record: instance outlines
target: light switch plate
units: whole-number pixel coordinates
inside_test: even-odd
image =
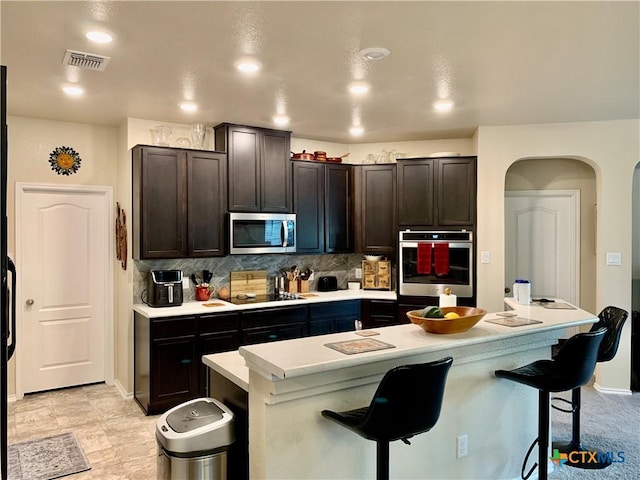
[[[619,266],[622,264],[621,257],[621,253],[619,252],[607,252],[606,255],[606,265],[611,266]]]

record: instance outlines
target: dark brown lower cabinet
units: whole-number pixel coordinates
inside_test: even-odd
[[[355,330],[355,320],[362,320],[365,328],[380,327],[395,324],[395,301],[369,300],[348,300],[342,301],[245,310],[238,312],[228,312],[172,317],[149,318],[134,311],[134,398],[147,415],[158,414],[186,401],[203,396],[215,396],[215,386],[209,383],[210,369],[202,363],[202,355],[234,350],[245,345]]]
[[[194,316],[148,318],[136,312],[134,316],[134,398],[147,415],[162,413],[183,402],[202,396],[206,396],[208,391],[207,369],[201,360],[202,355],[233,350],[239,348],[238,313],[228,313]]]
[[[134,397],[146,414],[161,413],[178,404],[196,397],[198,393],[198,365],[195,361],[197,345],[196,340],[196,316],[182,317],[154,318],[150,319],[136,312],[134,318],[134,342],[135,346],[134,363]]]
[[[312,304],[309,305],[309,332],[310,336],[321,335],[355,330],[355,321],[360,320],[361,316],[360,301],[358,300]]]
[[[197,361],[199,373],[199,392],[201,396],[208,397],[210,392],[208,380],[208,374],[209,368],[201,361],[201,357],[205,355],[239,349],[240,344],[239,325],[239,321],[237,313],[222,313],[218,314],[203,315],[198,317],[198,342]]]
[[[251,310],[240,312],[241,330],[241,343],[245,345],[298,338],[308,336],[307,313],[307,306],[280,307]]]
[[[382,300],[366,299],[362,301],[362,316],[363,328],[377,328],[390,326],[409,322],[405,321],[397,315],[397,302],[390,300]]]

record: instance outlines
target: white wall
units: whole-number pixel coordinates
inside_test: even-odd
[[[595,174],[591,166],[578,160],[563,158],[547,158],[516,161],[507,171],[505,190],[568,190],[575,189],[580,191],[580,268],[579,307],[591,312],[597,312],[596,303],[596,282],[595,278],[596,266],[595,237],[596,229],[595,207],[596,201]]]
[[[7,194],[8,238],[8,252],[15,252],[15,182],[21,182],[64,185],[95,185],[116,187],[117,171],[116,128],[109,127],[9,116],[7,120],[8,126],[8,171]],[[73,148],[79,155],[82,161],[80,168],[76,173],[68,176],[59,175],[50,168],[49,155],[56,147],[67,146]],[[12,360],[9,369],[9,393],[15,393],[15,365]]]
[[[377,158],[384,152],[394,151],[404,157],[423,157],[439,152],[452,152],[459,153],[463,156],[476,154],[476,149],[473,140],[464,138],[458,139],[397,142],[362,144],[339,144],[292,137],[291,148],[293,152],[299,153],[305,150],[310,153],[317,151],[325,151],[328,157],[337,157],[349,153],[349,157],[344,157],[343,162],[357,164],[364,163],[370,154]]]
[[[598,207],[596,245],[596,307],[599,311],[607,305],[615,305],[631,311],[632,257],[632,190],[634,169],[640,158],[640,120],[621,120],[620,121],[511,126],[480,127],[477,134],[478,146],[478,251],[491,250],[492,264],[478,264],[478,304],[491,311],[502,308],[504,276],[504,189],[506,172],[515,161],[525,158],[568,157],[582,159],[593,167],[595,172]],[[597,385],[605,389],[628,391],[630,372],[630,322],[626,322],[619,351],[614,360],[598,366],[596,377]],[[606,266],[604,261],[606,252],[621,252],[622,266]]]
[[[633,230],[632,235],[633,254],[632,271],[633,284],[632,299],[632,308],[635,310],[640,310],[640,164],[634,169],[633,190],[633,202],[632,211],[633,219],[632,226]]]

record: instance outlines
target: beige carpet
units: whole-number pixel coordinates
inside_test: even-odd
[[[586,386],[582,388],[581,416],[581,443],[586,448],[605,452],[611,452],[616,460],[620,460],[619,452],[624,456],[624,462],[619,461],[602,470],[591,470],[562,466],[549,475],[550,479],[557,480],[627,480],[637,480],[640,476],[640,392],[629,395],[601,394],[591,386]],[[554,441],[564,442],[571,440],[572,414],[552,410],[552,433]],[[569,391],[554,395],[570,400],[572,395]]]
[[[41,439],[33,440],[8,446],[8,480],[48,480],[62,477],[91,469],[88,462],[73,433],[69,432],[64,434],[52,436]]]

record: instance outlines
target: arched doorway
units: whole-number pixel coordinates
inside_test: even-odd
[[[591,312],[596,312],[595,298],[596,284],[595,278],[596,266],[596,230],[597,212],[596,177],[593,168],[585,162],[572,158],[550,158],[536,158],[519,160],[510,166],[505,178],[505,191],[523,191],[576,190],[580,191],[579,200],[579,207],[578,230],[580,254],[578,259],[579,265],[579,307]],[[505,271],[509,271],[510,266],[505,263]]]

